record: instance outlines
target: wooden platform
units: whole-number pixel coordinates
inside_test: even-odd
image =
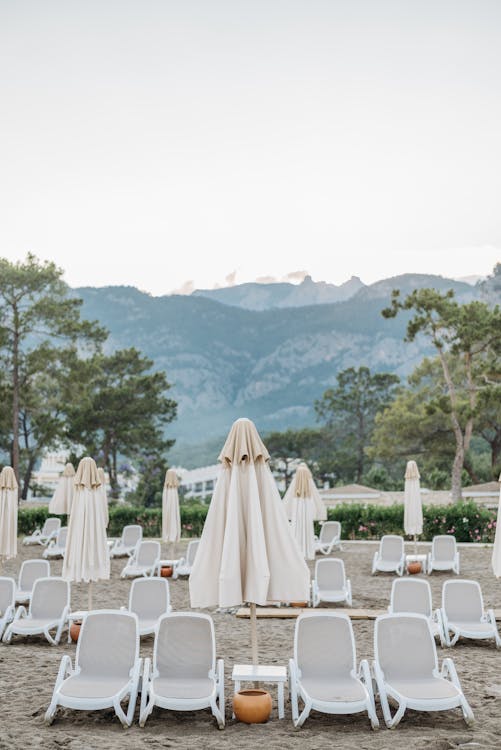
[[[294,619],[304,612],[309,613],[327,611],[346,614],[353,620],[373,620],[380,615],[387,614],[387,610],[367,609],[341,608],[332,608],[328,610],[324,608],[315,610],[314,608],[299,608],[282,606],[284,607],[257,607],[257,617],[260,619]],[[250,618],[250,609],[246,607],[242,607],[236,611],[236,616],[240,618]],[[494,612],[496,620],[501,621],[501,609],[496,609]]]

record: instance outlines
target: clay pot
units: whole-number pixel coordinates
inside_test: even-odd
[[[298,602],[290,602],[290,606],[296,608],[305,608],[308,606],[308,602],[304,601],[302,602],[296,601]]]
[[[160,572],[162,577],[164,577],[168,578],[172,577],[173,571],[173,570],[172,566],[162,566]]]
[[[421,562],[418,561],[408,562],[407,569],[409,574],[417,574],[421,573],[422,567]]]
[[[70,637],[75,644],[78,640],[82,623],[80,622],[72,622],[71,626],[70,627]]]
[[[233,699],[233,710],[236,718],[240,721],[248,724],[259,723],[264,723],[269,719],[272,708],[272,701],[271,696],[267,691],[259,689],[250,689],[246,690],[242,690],[234,694]]]

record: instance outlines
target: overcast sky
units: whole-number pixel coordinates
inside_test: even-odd
[[[132,284],[158,295],[192,285],[202,287],[269,276],[280,278],[296,270],[308,270],[315,279],[341,283],[353,274],[368,282],[405,272],[426,272],[454,276],[488,273],[501,256],[501,1],[492,0],[35,0],[0,0],[0,255],[16,260],[30,251],[61,264],[71,285]]]

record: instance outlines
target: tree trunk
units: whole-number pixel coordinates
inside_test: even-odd
[[[461,500],[462,495],[461,488],[461,476],[464,463],[465,451],[463,434],[458,416],[457,407],[457,395],[444,353],[441,347],[437,346],[444,376],[448,390],[451,406],[451,420],[456,442],[456,450],[452,468],[451,479],[451,498],[453,502],[457,502]]]
[[[14,311],[14,324],[13,347],[12,376],[13,395],[12,406],[12,466],[19,486],[20,488],[19,465],[19,347],[18,316],[17,309],[15,306]]]
[[[29,485],[33,471],[36,461],[36,457],[30,454],[28,461],[26,469],[23,476],[22,490],[21,495],[21,499],[26,500],[28,495]]]

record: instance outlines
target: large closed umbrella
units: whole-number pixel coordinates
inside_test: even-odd
[[[0,473],[0,568],[3,560],[17,556],[17,532],[18,510],[18,485],[13,468],[5,466]]]
[[[66,549],[63,565],[62,574],[63,578],[72,581],[89,583],[89,610],[92,609],[92,582],[110,578],[110,564],[108,547],[102,507],[101,484],[95,462],[91,457],[85,457],[80,462],[75,477],[75,489],[71,514],[69,519]]]
[[[500,489],[500,496],[498,510],[496,529],[491,561],[494,574],[497,577],[501,577],[501,486]],[[501,484],[501,473],[498,480]]]
[[[105,473],[103,468],[99,467],[98,470],[98,474],[100,485],[101,504],[104,520],[105,528],[107,528],[109,524],[109,515],[108,500],[106,486],[106,478]]]
[[[175,545],[180,539],[181,533],[181,528],[178,489],[179,482],[175,469],[169,469],[166,473],[162,497],[162,541],[172,545],[171,553],[171,557],[174,557]]]
[[[72,463],[68,462],[65,467],[58,482],[56,489],[48,507],[49,513],[59,515],[65,514],[70,515],[74,491],[74,484],[75,470]]]
[[[309,570],[290,532],[286,513],[269,466],[269,455],[253,423],[247,419],[239,419],[233,425],[219,457],[222,467],[212,498],[189,582],[191,607],[233,607],[248,601],[251,611],[252,656],[254,665],[258,663],[257,645],[256,606],[272,602],[307,600],[309,591]]]
[[[407,462],[405,474],[404,499],[404,530],[406,534],[414,537],[414,550],[417,554],[417,536],[422,535],[423,525],[423,518],[421,497],[420,484],[420,476],[416,462],[412,460]]]
[[[294,537],[305,559],[313,560],[315,556],[314,520],[326,520],[327,514],[325,506],[316,487],[310,470],[305,463],[300,463],[290,485],[284,497],[284,505],[288,517],[291,523],[291,529]]]

